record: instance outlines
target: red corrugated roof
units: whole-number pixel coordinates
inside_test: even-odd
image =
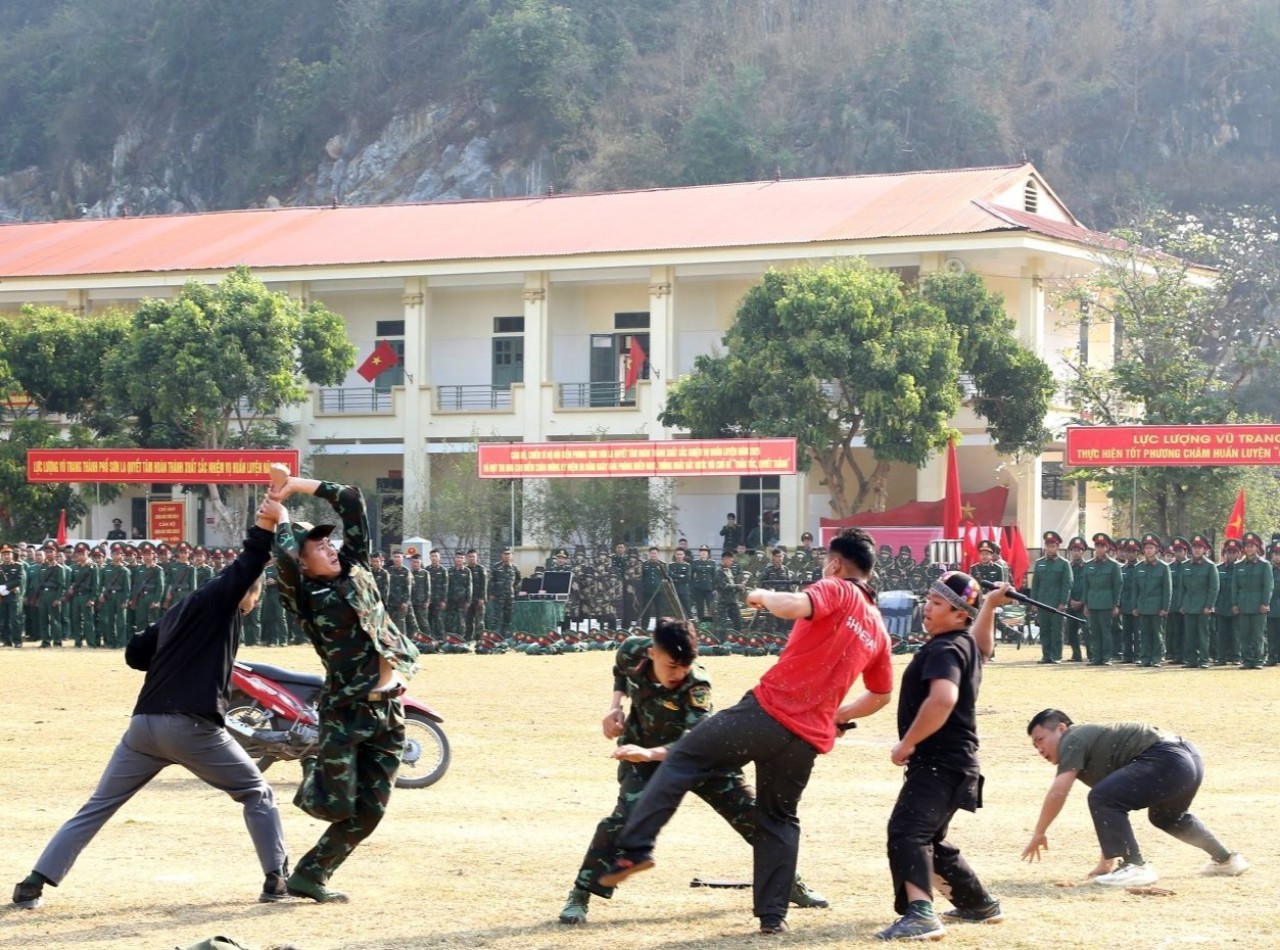
[[[375,263],[399,263],[542,257],[595,253],[817,243],[866,239],[974,233],[1014,228],[1048,231],[1029,222],[1015,221],[985,202],[1035,171],[1028,165],[932,172],[791,180],[581,195],[337,208],[284,208],[183,215],[0,225],[0,278],[226,270],[241,263],[255,269]]]

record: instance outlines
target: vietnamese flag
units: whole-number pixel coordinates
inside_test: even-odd
[[[399,358],[394,349],[387,340],[382,340],[366,360],[355,371],[368,382],[372,382],[383,372],[399,364]]]
[[[977,542],[979,539],[977,526],[970,522],[966,522],[962,531],[962,544],[963,570],[967,572],[978,562]]]
[[[955,443],[952,439],[948,444],[946,480],[943,509],[943,539],[956,539],[960,537],[960,525],[962,514],[961,494]]]
[[[632,335],[629,354],[629,364],[624,388],[629,389],[634,386],[642,371],[647,357],[639,342],[638,336]]]
[[[1029,553],[1026,547],[1019,527],[1015,524],[1002,529],[1005,541],[1001,549],[1007,553],[1005,559],[1009,566],[1012,585],[1016,588],[1022,587],[1030,566]]]
[[[66,512],[64,508],[61,511],[56,534],[56,542],[59,548],[64,547],[67,542],[67,535]]]
[[[1234,507],[1224,529],[1224,539],[1242,539],[1245,519],[1245,493],[1242,488],[1238,494]]]

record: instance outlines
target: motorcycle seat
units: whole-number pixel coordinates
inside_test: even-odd
[[[259,663],[237,660],[237,663],[262,676],[282,684],[310,687],[318,689],[323,685],[323,677],[317,674],[311,674],[293,671],[263,663]]]

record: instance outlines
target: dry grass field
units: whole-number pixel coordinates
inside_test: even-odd
[[[46,888],[43,908],[0,910],[0,947],[28,950],[165,950],[220,933],[258,949],[288,942],[303,950],[381,950],[385,948],[633,948],[844,947],[862,942],[893,918],[883,829],[901,777],[887,758],[895,727],[889,709],[866,722],[819,762],[802,805],[801,873],[834,903],[830,910],[792,910],[790,934],[757,936],[747,891],[690,889],[693,876],[750,876],[749,849],[704,805],[692,796],[659,841],[657,869],[624,885],[614,902],[594,901],[588,927],[564,928],[555,919],[596,821],[610,810],[617,785],[599,725],[611,687],[609,653],[558,656],[428,656],[414,690],[444,714],[455,757],[450,773],[433,789],[395,792],[386,821],[334,879],[353,899],[349,905],[256,904],[261,878],[236,805],[178,769],[170,769],[122,810],[90,846],[61,888]],[[1004,648],[986,675],[980,706],[987,807],[953,822],[953,835],[1005,906],[1008,919],[999,926],[950,927],[945,941],[953,947],[1036,948],[1275,947],[1280,941],[1274,897],[1280,890],[1277,723],[1280,719],[1280,672],[1150,670],[1036,666],[1036,651]],[[1246,853],[1254,868],[1238,880],[1197,877],[1203,855],[1139,822],[1144,850],[1176,897],[1136,897],[1098,887],[1057,888],[1053,882],[1081,878],[1098,858],[1081,786],[1052,831],[1047,862],[1033,866],[1018,861],[1053,770],[1032,751],[1024,726],[1030,714],[1047,705],[1061,706],[1079,720],[1142,719],[1182,732],[1199,744],[1209,767],[1195,810],[1229,845]],[[0,652],[0,799],[4,804],[2,876],[6,889],[25,875],[50,835],[86,799],[126,722],[140,680],[116,652],[29,649]],[[295,764],[272,769],[291,853],[298,856],[313,843],[320,825],[289,805],[299,772]],[[708,657],[720,705],[732,703],[774,661],[766,658]],[[308,647],[247,650],[245,656],[306,670],[319,667]]]

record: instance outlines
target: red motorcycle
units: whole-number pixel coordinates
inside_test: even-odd
[[[236,660],[232,672],[229,708],[225,717],[226,729],[257,763],[260,770],[265,772],[274,762],[298,760],[316,754],[319,737],[319,722],[315,701],[324,683],[320,675],[296,672],[265,664]],[[397,788],[425,788],[438,782],[448,769],[451,759],[449,742],[441,726],[443,718],[427,705],[407,694],[401,697],[404,710],[406,738],[400,768],[394,781]]]

